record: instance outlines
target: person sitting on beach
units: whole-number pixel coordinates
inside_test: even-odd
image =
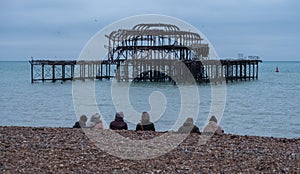
[[[224,129],[223,131],[222,128],[217,124],[217,120],[215,116],[214,115],[212,116],[211,117],[208,124],[205,127],[203,131],[204,134],[213,134],[222,135],[224,133]]]
[[[190,118],[187,118],[185,122],[183,124],[178,130],[178,133],[185,133],[187,134],[192,133],[196,133],[201,134],[198,127],[194,124],[194,122],[193,118],[189,117]]]
[[[82,128],[86,127],[87,116],[85,115],[81,115],[80,120],[76,122],[75,123],[73,126],[73,128]]]
[[[91,120],[90,119],[91,124],[90,128],[101,129],[103,129],[103,125],[101,119],[100,118],[100,114],[98,113],[94,114],[96,115],[92,115]]]
[[[115,120],[110,123],[110,129],[115,130],[128,130],[128,128],[127,124],[124,120],[124,116],[123,112],[117,112],[115,115]]]
[[[141,122],[136,125],[136,131],[142,130],[140,131],[146,131],[150,130],[151,131],[155,131],[155,127],[153,123],[151,122],[150,121],[150,117],[149,113],[145,112],[143,112],[141,118]]]

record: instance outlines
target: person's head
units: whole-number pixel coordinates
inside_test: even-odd
[[[211,121],[217,123],[217,120],[215,116],[213,115],[212,115],[209,121]]]
[[[148,112],[142,112],[141,121],[143,123],[149,123],[150,121],[150,116]]]
[[[116,112],[115,117],[115,119],[120,118],[122,118],[123,120],[124,116],[124,113],[122,112]]]
[[[97,123],[101,122],[100,118],[100,114],[94,114],[96,115],[92,115],[91,120],[91,122],[96,123]]]
[[[188,117],[190,118],[187,118],[185,122],[191,124],[195,123],[194,122],[192,117]]]
[[[83,114],[82,116],[81,114],[80,121],[85,122],[87,121],[87,116]]]

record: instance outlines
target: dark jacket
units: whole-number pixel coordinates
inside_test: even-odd
[[[122,117],[116,117],[115,120],[110,123],[110,129],[115,130],[128,130],[128,128],[127,124]]]
[[[136,127],[136,131],[140,131],[138,130],[145,131],[155,131],[155,127],[153,123],[151,122],[144,124],[138,123]]]
[[[190,122],[185,122],[178,130],[179,133],[196,133],[200,134],[200,131],[198,127],[192,123]]]
[[[79,128],[84,127],[82,128],[86,127],[86,124],[84,122],[79,121],[75,122],[75,124],[73,126],[73,128]]]
[[[78,121],[73,125],[73,128],[81,128],[81,127]]]

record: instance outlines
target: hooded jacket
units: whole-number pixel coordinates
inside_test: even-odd
[[[110,123],[110,129],[115,130],[128,130],[128,128],[127,124],[122,117],[117,116],[116,118],[115,116],[115,120]]]
[[[145,123],[138,123],[136,126],[136,131],[155,131],[155,127],[153,123],[152,122],[149,122]]]

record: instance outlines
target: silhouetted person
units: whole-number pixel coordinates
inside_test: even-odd
[[[149,113],[145,112],[143,112],[141,118],[141,122],[136,125],[136,131],[140,131],[138,130],[145,131],[155,131],[155,127],[153,123],[151,122],[150,121],[150,117]]]
[[[215,116],[211,116],[211,117],[208,124],[205,127],[203,131],[203,133],[208,134],[215,134],[222,135],[224,132],[221,127],[217,124],[217,120]]]
[[[115,115],[115,120],[110,123],[110,129],[115,130],[128,130],[128,128],[127,124],[124,120],[124,116],[123,112],[117,112]]]
[[[91,128],[98,129],[103,129],[103,128],[102,120],[100,118],[100,114],[98,113],[94,114],[96,115],[92,115],[90,122],[91,122]]]
[[[82,128],[86,127],[87,116],[85,115],[81,115],[80,120],[76,122],[75,123],[73,126],[73,128]]]
[[[196,133],[200,134],[200,130],[199,129],[194,123],[193,118],[187,118],[185,122],[183,124],[178,130],[179,133]]]

